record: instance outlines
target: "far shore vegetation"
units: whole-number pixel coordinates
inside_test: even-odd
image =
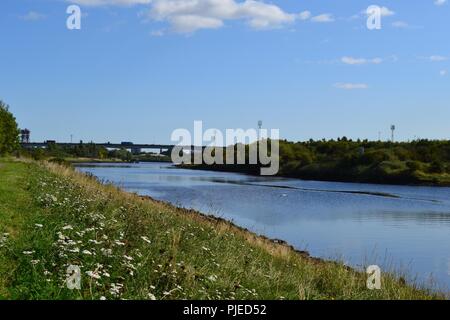
[[[336,181],[384,184],[450,186],[450,141],[426,140],[417,140],[409,142],[390,142],[359,140],[353,140],[343,137],[336,140],[329,140],[298,142],[280,141],[280,152],[279,156],[280,168],[278,176],[308,180]],[[215,165],[200,164],[198,165],[182,165],[183,168],[237,172],[258,175],[260,174],[260,165],[239,164],[233,165],[213,164]],[[247,164],[249,157],[249,145],[245,145],[245,158]],[[238,151],[238,147],[234,145],[235,155]],[[227,149],[223,150],[225,160]]]

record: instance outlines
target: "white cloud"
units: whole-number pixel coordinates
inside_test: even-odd
[[[339,89],[348,90],[349,90],[368,89],[368,85],[363,83],[338,83],[334,84],[334,87]]]
[[[357,58],[346,56],[341,58],[341,62],[342,62],[349,65],[355,65],[374,64],[379,64],[383,62],[384,61],[380,58],[367,59],[365,58]]]
[[[395,15],[395,12],[386,7],[382,6],[384,7],[380,7],[381,11],[381,16],[383,17],[387,17]],[[368,16],[370,15],[366,8],[360,13],[363,15]],[[357,15],[353,16],[351,17],[354,18],[358,17],[358,15]]]
[[[392,23],[392,26],[396,28],[408,28],[409,26],[410,25],[406,22],[402,21],[396,21]]]
[[[441,70],[440,73],[441,76],[446,76],[448,73],[448,71],[446,70]]]
[[[176,32],[185,32],[190,33],[200,29],[215,29],[223,26],[225,20],[244,20],[252,27],[256,29],[277,27],[286,24],[294,22],[299,16],[285,12],[276,5],[268,4],[259,1],[249,0],[239,3],[234,0],[153,0],[149,15],[152,19],[160,21],[168,21]],[[303,17],[307,16],[304,12]]]
[[[440,62],[448,60],[448,58],[443,56],[437,55],[433,55],[428,58],[431,62]]]
[[[435,0],[434,3],[436,6],[441,6],[447,3],[447,0]]]
[[[162,30],[154,30],[150,32],[150,35],[154,37],[159,37],[164,36],[164,31]]]
[[[309,11],[304,11],[302,12],[298,15],[298,16],[300,20],[306,20],[310,18],[311,16],[311,12]]]
[[[235,0],[152,0],[148,15],[149,18],[156,21],[168,22],[173,31],[181,33],[191,33],[201,29],[216,29],[222,27],[226,21],[240,20],[245,22],[251,27],[257,29],[268,29],[281,27],[299,20],[307,20],[311,18],[311,11],[305,11],[298,13],[288,13],[276,5],[267,3],[262,1],[250,0],[239,1]],[[330,19],[332,15],[324,15]]]
[[[40,14],[40,13],[33,11],[31,11],[26,14],[22,16],[20,16],[21,19],[27,21],[36,21],[41,20],[46,18],[47,17],[43,14]]]
[[[318,15],[311,18],[311,21],[321,23],[333,22],[334,20],[333,15],[331,14],[320,14],[322,15]]]
[[[219,28],[223,26],[222,20],[216,18],[206,17],[195,15],[178,15],[171,18],[170,21],[173,28],[175,32],[189,33],[193,32],[199,29],[215,29]],[[253,23],[257,24],[260,23],[262,28],[263,21],[254,21]]]
[[[386,17],[395,15],[395,12],[386,7],[381,7],[381,15],[382,17]]]
[[[286,12],[278,6],[261,0],[65,0],[79,5],[94,6],[117,5],[148,5],[148,10],[144,15],[147,19],[168,23],[171,30],[180,33],[192,33],[201,29],[216,29],[224,26],[226,21],[238,20],[243,21],[252,28],[259,29],[269,29],[279,27],[299,21],[310,20],[316,22],[331,22],[335,20],[331,14],[324,14],[316,16],[312,18],[311,12],[306,10],[299,13],[294,13]]]

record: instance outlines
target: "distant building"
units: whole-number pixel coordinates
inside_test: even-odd
[[[20,132],[20,139],[21,143],[30,143],[30,132],[31,134],[30,130],[26,129],[22,129]]]

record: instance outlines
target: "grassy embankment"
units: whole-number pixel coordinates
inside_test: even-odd
[[[224,221],[209,218],[192,211],[179,209],[166,204],[123,192],[111,185],[102,185],[92,178],[56,164],[3,160],[0,164],[0,298],[15,299],[170,299],[404,299],[428,299],[442,297],[403,283],[387,274],[383,275],[382,290],[366,290],[366,275],[347,268],[341,264],[314,259],[285,245],[277,244],[236,227]],[[65,287],[66,271],[69,265],[80,265],[82,274],[81,290],[70,290]]]

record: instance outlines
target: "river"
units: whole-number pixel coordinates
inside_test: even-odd
[[[178,169],[167,163],[141,163],[137,164],[86,164],[78,166],[78,170],[91,173],[101,180],[111,182],[126,190],[184,207],[193,209],[227,219],[238,225],[269,237],[284,240],[298,249],[309,251],[312,256],[338,260],[357,268],[377,264],[385,271],[394,271],[404,273],[409,281],[415,280],[441,291],[449,291],[450,285],[450,188],[400,186],[308,181],[268,177],[257,177],[232,173]]]

